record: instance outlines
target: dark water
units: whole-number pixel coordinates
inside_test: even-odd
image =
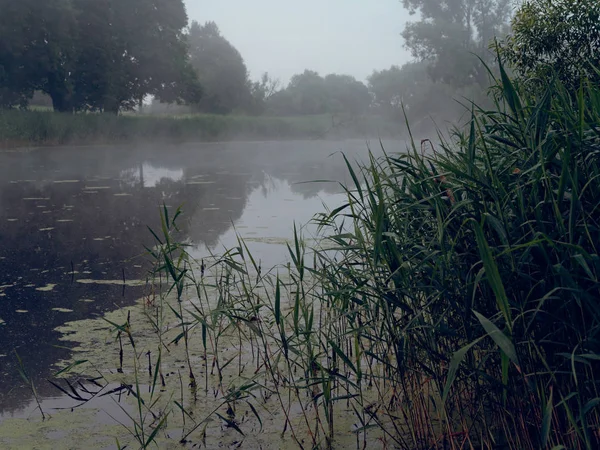
[[[313,180],[333,180],[351,183],[340,150],[351,158],[366,159],[368,152],[365,141],[324,142],[318,141],[268,143],[198,144],[173,147],[162,146],[62,148],[0,153],[0,351],[0,418],[18,414],[32,399],[30,392],[23,386],[16,365],[17,351],[42,397],[56,396],[57,392],[45,379],[55,372],[54,363],[69,356],[69,349],[56,347],[63,344],[54,328],[69,321],[93,317],[122,305],[130,304],[141,296],[143,288],[123,284],[123,280],[143,280],[150,265],[143,248],[153,242],[146,226],[157,227],[159,220],[158,206],[164,203],[171,209],[183,204],[184,214],[178,224],[185,238],[193,242],[196,256],[235,245],[236,232],[247,239],[255,256],[263,261],[264,268],[284,261],[285,253],[279,243],[292,236],[292,222],[305,223],[322,208],[322,203],[335,204],[343,200],[337,183],[302,183]],[[114,284],[97,284],[97,280],[114,280]],[[399,143],[392,143],[390,150],[401,150]]]

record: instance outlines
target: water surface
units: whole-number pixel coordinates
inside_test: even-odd
[[[158,228],[159,206],[165,203],[171,211],[182,204],[184,212],[178,223],[184,239],[193,244],[193,255],[200,257],[236,245],[237,234],[246,239],[254,255],[266,268],[285,261],[286,253],[282,243],[291,238],[293,222],[303,225],[326,204],[337,205],[344,200],[338,182],[351,183],[341,152],[351,159],[366,159],[369,146],[363,141],[297,141],[153,146],[58,148],[0,153],[0,338],[0,417],[26,417],[36,412],[30,391],[22,385],[16,365],[15,350],[19,354],[41,397],[51,399],[60,394],[46,380],[57,370],[53,365],[70,354],[54,329],[66,322],[93,317],[133,302],[142,295],[149,262],[143,247],[153,243],[148,227]],[[400,143],[391,143],[387,150],[402,150]],[[308,182],[327,179],[333,182]]]

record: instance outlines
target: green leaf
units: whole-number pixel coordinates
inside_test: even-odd
[[[227,423],[227,426],[232,428],[242,435],[242,436],[246,436],[245,435],[239,427],[235,422],[235,421],[225,418],[225,417],[218,413],[216,413],[217,416],[225,422]]]
[[[337,344],[331,340],[329,340],[329,343],[335,352],[344,362],[356,375],[357,371],[354,365],[343,351],[339,348]]]
[[[87,360],[78,360],[57,372],[54,376],[56,377],[63,373],[70,371],[73,368],[77,366],[85,363],[89,361]]]
[[[493,323],[482,315],[475,311],[473,311],[475,315],[482,325],[489,337],[491,337],[501,350],[515,365],[520,366],[515,348],[511,340]]]
[[[549,399],[545,409],[543,418],[542,422],[541,433],[541,446],[546,447],[548,440],[550,432],[550,428],[553,410],[553,394],[551,390]]]
[[[442,406],[446,401],[448,396],[452,385],[456,377],[457,372],[459,367],[469,350],[479,342],[483,338],[479,338],[471,343],[461,348],[453,354],[452,361],[451,359],[450,363],[445,386],[442,397]]]
[[[490,248],[485,238],[481,225],[473,219],[471,219],[474,223],[474,229],[479,250],[480,255],[482,260],[487,277],[487,279],[495,295],[498,307],[501,310],[506,322],[509,331],[512,331],[512,324],[510,308],[507,296],[500,275],[497,265]]]

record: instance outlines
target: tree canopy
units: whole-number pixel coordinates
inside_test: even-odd
[[[188,38],[189,43],[190,61],[197,74],[203,88],[204,94],[197,106],[201,111],[215,113],[229,113],[236,109],[245,107],[250,99],[250,83],[246,66],[240,53],[221,33],[217,25],[213,21],[202,25],[194,21],[190,28]]]
[[[419,13],[420,21],[408,23],[402,34],[405,40],[405,45],[417,60],[429,62],[429,74],[434,81],[441,81],[456,87],[463,87],[477,82],[482,84],[486,79],[486,71],[475,55],[489,62],[494,57],[488,50],[489,41],[495,36],[499,36],[507,32],[510,15],[510,0],[447,0],[443,2],[436,0],[403,0],[403,4],[411,14]]]
[[[586,78],[596,84],[600,83],[600,75],[597,71],[600,66],[600,2],[575,0],[558,0],[550,2],[545,0],[527,0],[521,5],[512,22],[512,34],[501,43],[501,53],[521,76],[535,82],[545,84],[543,80],[550,78],[556,74],[570,90],[578,89],[582,78]]]
[[[360,114],[367,111],[371,102],[371,97],[367,88],[363,83],[348,75],[330,74],[322,78],[317,72],[307,70],[302,73],[293,76],[288,86],[271,97],[267,107],[272,111],[279,114],[297,114],[302,115],[332,113]]]
[[[94,110],[117,113],[120,109],[130,109],[148,95],[175,102],[198,99],[200,92],[195,76],[187,61],[187,44],[184,32],[187,25],[187,17],[182,0],[46,0],[42,2],[35,0],[0,0],[0,82],[0,104],[4,106],[24,106],[35,90],[39,90],[51,96],[55,111]]]

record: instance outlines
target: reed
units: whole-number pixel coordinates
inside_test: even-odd
[[[243,139],[250,140],[303,139],[342,138],[384,135],[392,135],[394,128],[388,120],[378,117],[351,117],[322,115],[312,116],[283,117],[195,114],[172,116],[158,116],[127,114],[116,116],[108,114],[64,114],[47,111],[38,111],[0,110],[0,146],[5,148],[27,146],[58,145],[81,145],[160,141],[174,143]]]
[[[600,238],[600,88],[585,83],[575,94],[553,81],[543,93],[524,92],[515,86],[502,68],[493,92],[495,107],[486,110],[471,104],[472,116],[467,128],[454,130],[450,137],[411,143],[405,154],[386,154],[358,166],[346,161],[353,185],[344,187],[347,201],[335,209],[314,216],[322,239],[310,249],[297,229],[288,247],[290,265],[264,270],[241,239],[236,247],[209,261],[194,261],[177,237],[176,220],[181,211],[162,210],[162,231],[153,233],[157,245],[147,250],[156,262],[150,279],[157,301],[146,301],[145,312],[160,351],[151,392],[161,367],[174,367],[168,355],[181,340],[191,388],[186,393],[180,378],[179,395],[173,395],[170,422],[172,429],[176,411],[181,412],[181,442],[204,440],[216,431],[211,416],[245,440],[252,431],[259,436],[267,417],[281,411],[276,426],[300,448],[330,448],[347,445],[349,430],[358,449],[378,440],[387,448],[420,449],[561,449],[595,449],[600,445],[600,341],[600,260],[597,249]],[[145,418],[153,402],[139,403],[133,435],[144,449],[156,438],[165,416],[157,413],[150,432]],[[201,397],[217,399],[199,418],[192,411]],[[137,364],[130,365],[131,389],[140,400]],[[125,325],[112,324],[115,331],[132,340],[129,319]],[[144,350],[130,342],[137,362]]]

